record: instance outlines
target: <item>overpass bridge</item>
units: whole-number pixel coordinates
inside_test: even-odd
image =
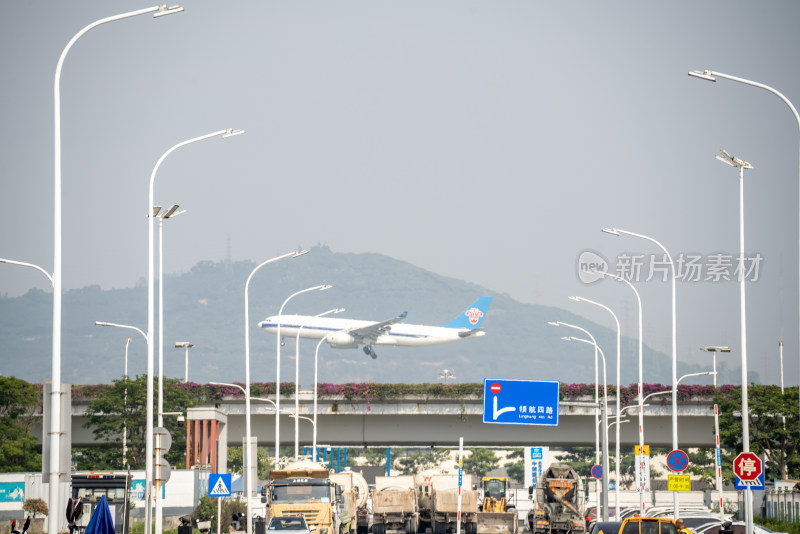
[[[482,423],[483,399],[479,395],[460,398],[436,398],[416,396],[405,396],[388,400],[333,398],[319,399],[317,404],[318,424],[317,441],[319,446],[356,447],[402,446],[441,447],[457,446],[460,436],[468,447],[508,448],[534,445],[561,446],[593,446],[595,442],[595,408],[585,405],[594,401],[593,396],[575,399],[577,406],[565,400],[559,404],[559,424],[555,427],[487,424]],[[694,398],[678,402],[678,441],[681,448],[715,446],[713,404],[711,398]],[[245,406],[243,398],[225,398],[203,406],[188,408],[187,423],[208,418],[211,414],[222,422],[218,428],[220,440],[231,446],[241,446],[245,432]],[[672,447],[672,410],[668,395],[644,407],[644,442],[650,446]],[[275,417],[272,405],[252,400],[251,405],[251,427],[260,444],[275,444]],[[87,403],[73,401],[72,410],[72,446],[87,446],[97,443],[90,429],[84,428]],[[638,414],[629,409],[620,430],[621,447],[638,445]],[[280,434],[282,445],[294,443],[294,419],[281,415]],[[300,391],[300,415],[313,418],[313,392]],[[311,445],[313,436],[311,422],[301,419],[299,430],[300,445]],[[294,398],[281,397],[281,409],[294,410]],[[609,397],[608,414],[614,414],[616,398]],[[615,427],[609,431],[609,442],[614,443]]]

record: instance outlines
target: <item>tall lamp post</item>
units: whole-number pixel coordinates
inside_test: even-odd
[[[188,383],[188,375],[189,353],[189,348],[196,346],[192,343],[187,341],[181,342],[175,342],[175,348],[185,348],[185,374],[184,383]]]
[[[163,284],[163,223],[165,219],[173,218],[184,213],[187,210],[177,211],[180,206],[176,204],[163,211],[160,206],[153,206],[153,216],[159,220],[159,249],[158,253],[159,259],[158,277],[159,281],[158,295],[159,307],[158,315],[159,319],[158,360],[158,388],[157,413],[158,427],[163,428],[163,389],[164,367],[163,355],[164,351],[164,313]],[[157,479],[155,492],[156,508],[156,534],[159,534],[159,530],[163,525],[163,514],[162,495],[160,489],[162,482]],[[161,433],[157,439],[157,445],[160,450]]]
[[[439,374],[437,378],[439,379],[443,379],[443,380],[446,385],[448,380],[453,380],[456,378],[452,370],[448,369],[443,369]]]
[[[123,377],[126,382],[124,393],[124,410],[127,411],[127,398],[128,392],[127,388],[128,374],[128,348],[133,338],[128,337],[126,340],[125,350],[124,367],[124,373]],[[122,460],[123,469],[127,469],[127,422],[125,421],[123,429],[123,462]]]
[[[318,360],[320,345],[329,338],[347,329],[327,333],[318,343],[315,349],[314,374],[313,425],[313,436],[312,451],[313,449],[312,460],[314,461],[318,461],[317,446],[317,414],[318,392]]]
[[[740,327],[741,359],[742,407],[743,452],[750,452],[748,390],[747,363],[746,316],[745,289],[744,211],[744,170],[753,168],[751,164],[739,158],[733,157],[724,150],[720,150],[720,154],[715,157],[720,161],[739,170],[739,241],[740,249],[738,271],[740,302]],[[746,490],[745,509],[745,515],[747,532],[752,532],[753,526],[753,518],[752,489],[748,486]]]
[[[708,81],[715,82],[717,78],[721,78],[751,86],[765,90],[776,96],[787,105],[794,117],[800,131],[800,115],[794,105],[781,93],[772,87],[761,83],[746,79],[707,69],[703,71],[697,70],[690,71],[687,75]],[[752,522],[748,522],[746,527],[752,532]],[[798,304],[800,307],[800,299],[798,299]],[[798,289],[800,292],[800,285]]]
[[[304,289],[296,292],[287,297],[281,306],[276,320],[277,326],[276,339],[277,337],[276,380],[276,395],[275,434],[275,457],[274,464],[277,469],[279,463],[280,453],[279,449],[280,443],[280,422],[279,418],[280,412],[280,357],[281,337],[280,333],[281,323],[281,315],[286,304],[294,297],[307,292],[318,290],[327,290],[333,286],[323,284]]]
[[[299,359],[299,341],[301,332],[303,328],[312,319],[309,318],[299,326],[296,338],[296,349],[295,362],[296,366],[295,387],[295,414],[299,414]],[[299,460],[299,419],[295,417],[295,428],[294,432],[295,436],[295,460]],[[337,314],[345,311],[345,308],[334,308],[314,316],[314,318],[322,317],[331,314]]]
[[[553,326],[566,326],[581,331],[591,339],[595,349],[595,427],[596,463],[603,463],[602,493],[600,489],[596,489],[596,500],[600,510],[599,517],[601,512],[604,521],[607,521],[608,517],[607,507],[608,501],[608,445],[607,432],[603,432],[603,452],[601,456],[599,424],[601,419],[601,412],[604,425],[606,424],[607,412],[607,395],[606,370],[604,354],[596,343],[593,336],[586,330],[575,325],[557,321],[547,323]],[[598,354],[603,355],[604,397],[602,406],[599,401],[599,361]],[[572,341],[568,337],[562,339]]]
[[[576,341],[593,345],[602,358],[603,365],[604,399],[602,407],[602,411],[603,441],[602,469],[603,473],[602,484],[603,485],[602,492],[603,499],[602,512],[603,521],[608,521],[608,478],[609,464],[608,435],[609,427],[607,417],[607,401],[606,360],[603,352],[597,344],[593,337],[590,334],[590,339],[577,338],[570,336],[561,338],[566,341]],[[615,484],[619,484],[618,479]],[[587,334],[589,332],[583,331]]]
[[[307,250],[287,253],[264,261],[252,270],[245,283],[244,296],[245,349],[245,396],[246,444],[244,461],[247,467],[246,485],[247,503],[246,513],[247,517],[246,522],[247,534],[253,534],[252,525],[252,505],[251,501],[254,495],[253,475],[255,471],[252,459],[252,452],[250,414],[250,345],[249,340],[250,336],[249,325],[249,285],[256,272],[266,265],[288,257],[295,258],[307,254]]]
[[[632,283],[624,278],[610,273],[594,270],[584,270],[584,272],[596,274],[605,277],[611,278],[626,284],[632,289],[637,299],[638,315],[638,395],[638,423],[639,443],[640,451],[644,451],[643,410],[643,342],[642,329],[643,325],[642,318],[642,302],[638,291]],[[639,497],[639,506],[640,514],[644,513],[645,509],[645,501],[644,480],[642,479],[638,487]],[[644,461],[642,458],[640,468],[640,472],[644,472]]]
[[[715,434],[715,467],[715,475],[719,501],[719,511],[720,521],[724,523],[724,498],[722,482],[721,463],[720,435],[719,426],[719,412],[718,405],[715,403],[714,408]],[[729,353],[732,350],[728,347],[718,346],[700,347],[700,350],[704,352],[711,352],[713,357],[714,383],[714,388],[717,389],[716,358],[716,351]]]
[[[676,275],[674,262],[672,256],[662,244],[653,238],[648,236],[616,228],[603,228],[602,231],[611,235],[618,236],[623,234],[647,240],[659,247],[664,253],[668,259],[670,266],[671,277],[672,317],[672,380],[673,387],[672,406],[672,444],[673,450],[678,450],[677,406],[677,324],[676,301]],[[679,499],[678,492],[673,492],[673,518],[677,520],[679,517]]]
[[[158,213],[154,208],[154,184],[158,169],[165,159],[176,150],[190,144],[215,137],[228,138],[245,132],[228,128],[197,137],[178,143],[166,151],[157,161],[150,176],[148,195],[148,211],[152,216],[148,217],[148,341],[152,341],[154,325],[154,228],[153,221]],[[153,387],[152,382],[154,353],[153,343],[148,342],[148,360],[147,364],[148,372],[147,397],[146,450],[145,485],[145,532],[151,532],[152,525],[151,488],[153,484],[153,460],[154,444],[152,411],[153,407]],[[156,525],[155,534],[162,534],[162,526],[159,521]],[[161,495],[158,486],[156,495]]]
[[[168,7],[160,5],[103,18],[89,24],[74,35],[64,48],[57,63],[54,80],[54,270],[52,278],[54,293],[53,297],[52,376],[51,398],[50,457],[49,475],[51,482],[49,486],[49,509],[54,510],[61,510],[59,481],[60,473],[59,458],[61,426],[60,421],[61,371],[62,256],[62,207],[61,130],[60,78],[64,62],[69,51],[78,39],[92,29],[103,24],[153,12],[153,18],[183,11],[183,7],[177,6]],[[58,534],[59,530],[57,520],[48,520],[48,534]],[[152,406],[152,397],[149,398]]]
[[[601,308],[610,313],[615,322],[617,329],[617,350],[616,373],[616,381],[617,387],[615,415],[617,419],[620,417],[620,410],[621,362],[621,332],[619,320],[614,312],[608,307],[598,302],[576,296],[567,297],[577,302],[585,302]],[[618,521],[620,512],[620,490],[618,481],[620,480],[619,468],[620,460],[620,425],[617,425],[615,431],[615,479],[617,482],[615,485],[615,520]]]

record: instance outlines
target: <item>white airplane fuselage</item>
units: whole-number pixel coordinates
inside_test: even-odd
[[[259,325],[266,331],[278,335],[278,323],[280,323],[280,337],[285,338],[294,338],[300,333],[300,338],[309,339],[322,339],[327,336],[327,342],[334,348],[356,348],[367,343],[360,343],[346,331],[369,327],[374,321],[303,316],[299,315],[270,316]],[[474,331],[467,329],[397,323],[386,327],[385,332],[379,335],[369,344],[383,346],[429,346],[453,342],[469,337],[485,335],[484,331]]]

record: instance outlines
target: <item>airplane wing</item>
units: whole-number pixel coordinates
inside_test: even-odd
[[[378,322],[362,327],[354,328],[347,331],[347,333],[354,337],[360,343],[370,345],[375,342],[379,336],[385,334],[393,324],[394,324],[406,318],[407,312],[403,312],[398,316],[382,322]]]

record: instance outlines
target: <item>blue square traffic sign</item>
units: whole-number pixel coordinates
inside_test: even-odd
[[[484,400],[483,423],[492,424],[507,424],[553,426],[558,426],[558,409],[560,381],[546,381],[499,379],[486,379],[484,381]]]
[[[231,497],[231,474],[217,474],[211,473],[209,476],[209,497]]]
[[[756,480],[748,481],[744,481],[737,476],[734,476],[735,482],[735,488],[738,490],[746,489],[757,490],[763,490],[765,486],[765,478],[763,469],[759,476]]]

